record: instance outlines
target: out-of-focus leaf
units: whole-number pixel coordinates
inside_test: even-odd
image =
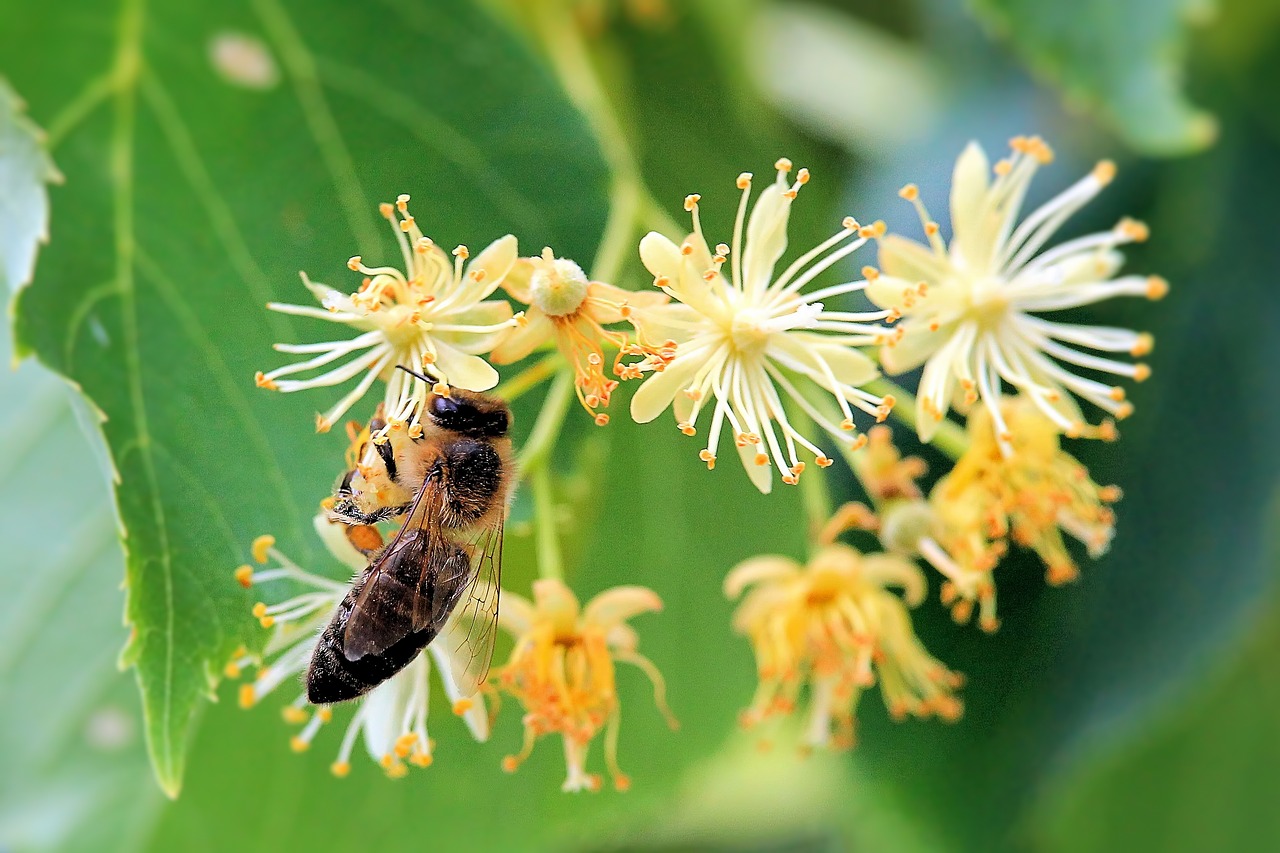
[[[1036,0],[974,0],[973,6],[1030,66],[1061,88],[1069,104],[1083,106],[1098,112],[1131,146],[1144,153],[1166,155],[1186,153],[1204,148],[1216,138],[1216,123],[1211,115],[1189,104],[1183,92],[1183,61],[1187,43],[1186,25],[1210,15],[1209,0],[1135,0],[1131,2],[1092,0],[1070,3],[1040,2]]]
[[[580,119],[532,57],[470,3],[307,4],[262,0],[212,5],[86,2],[56,6],[0,5],[0,47],[12,79],[38,116],[52,116],[68,187],[55,200],[57,242],[18,304],[19,345],[78,383],[107,418],[103,428],[120,480],[116,496],[127,540],[128,619],[134,632],[124,659],[138,668],[149,746],[161,786],[177,793],[194,716],[236,647],[257,640],[244,591],[225,581],[253,536],[268,530],[301,559],[314,554],[308,516],[340,467],[343,437],[311,435],[311,413],[328,405],[324,392],[285,398],[253,389],[253,371],[280,363],[270,343],[323,339],[328,324],[286,320],[263,311],[266,300],[308,302],[297,271],[340,285],[359,284],[343,263],[349,255],[399,256],[375,205],[404,191],[415,195],[417,220],[439,243],[481,246],[507,232],[587,258],[605,213],[603,166]]]
[[[48,240],[48,203],[46,184],[60,180],[60,175],[44,148],[43,133],[24,114],[24,103],[4,79],[0,77],[0,291],[6,288],[15,291],[30,280],[39,244]]]
[[[14,371],[0,370],[0,476],[6,487],[0,511],[0,538],[6,552],[0,563],[0,756],[0,850],[114,851],[130,849],[139,830],[146,826],[161,798],[149,783],[137,692],[115,665],[115,652],[126,634],[119,617],[123,596],[118,586],[123,566],[106,483],[74,419],[67,385],[32,362]],[[9,331],[0,326],[0,354],[9,351]]]
[[[845,13],[807,3],[774,3],[766,6],[755,20],[748,53],[758,87],[769,96],[777,108],[826,140],[865,152],[881,152],[918,139],[929,132],[942,98],[940,77],[922,46],[903,41]]]
[[[1273,584],[1270,603],[1255,616],[1255,624],[1242,639],[1237,653],[1168,696],[1166,706],[1145,726],[1119,743],[1099,743],[1043,796],[1034,825],[1041,850],[1104,851],[1120,849],[1176,851],[1271,849],[1280,843],[1280,816],[1275,807],[1275,782],[1280,761],[1280,739],[1276,735],[1276,722],[1280,717],[1280,671],[1275,662],[1280,643],[1280,609]],[[1280,549],[1273,549],[1272,560],[1280,559]]]

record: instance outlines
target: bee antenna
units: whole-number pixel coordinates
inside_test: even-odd
[[[415,371],[401,364],[396,364],[395,367],[429,384],[434,384],[434,380],[423,374]]]

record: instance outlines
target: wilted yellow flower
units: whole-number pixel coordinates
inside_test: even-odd
[[[684,206],[692,213],[694,230],[679,245],[652,231],[641,240],[640,255],[655,284],[679,303],[650,311],[650,333],[655,339],[669,337],[676,343],[674,354],[650,355],[633,366],[636,375],[653,371],[633,397],[630,411],[637,422],[649,422],[671,406],[682,433],[694,435],[703,409],[711,410],[708,440],[699,456],[712,468],[716,462],[720,438],[727,424],[749,478],[763,493],[771,490],[773,464],[783,471],[782,481],[794,484],[806,465],[797,454],[797,444],[822,468],[832,463],[830,457],[788,417],[783,397],[838,441],[850,442],[855,407],[883,420],[893,402],[860,388],[879,374],[873,362],[854,347],[885,342],[890,333],[875,322],[889,316],[889,311],[853,312],[826,309],[824,301],[862,290],[868,283],[860,279],[805,292],[814,278],[862,246],[883,224],[862,227],[849,216],[838,233],[800,256],[778,275],[774,270],[786,249],[790,205],[810,173],[802,168],[790,182],[791,161],[778,160],[776,178],[760,194],[747,217],[752,175],[743,172],[737,184],[742,191],[730,245],[718,244],[712,252],[701,230],[697,195],[689,195]],[[812,383],[834,399],[838,424],[812,403],[795,382]]]
[[[1012,455],[1002,452],[993,416],[984,408],[971,414],[969,421],[970,446],[951,472],[937,481],[928,499],[937,519],[938,540],[924,539],[919,547],[923,556],[949,579],[943,588],[943,602],[951,605],[958,621],[968,621],[975,601],[980,606],[979,623],[986,631],[998,628],[992,572],[1010,540],[1035,552],[1046,565],[1046,582],[1057,586],[1077,578],[1079,569],[1066,548],[1063,531],[1083,543],[1092,558],[1106,552],[1114,533],[1114,513],[1107,505],[1121,498],[1116,486],[1098,486],[1081,463],[1061,449],[1056,428],[1032,401],[1019,395],[1002,401],[1002,416],[1012,435]]]
[[[501,625],[516,641],[509,661],[497,672],[497,689],[516,698],[525,709],[523,750],[504,760],[504,770],[513,771],[530,755],[538,737],[558,733],[563,739],[567,776],[563,786],[564,791],[599,790],[600,777],[585,770],[589,743],[607,726],[604,747],[606,765],[618,790],[626,790],[631,782],[618,766],[616,753],[620,706],[615,686],[615,662],[631,663],[643,671],[654,684],[656,704],[673,728],[678,725],[665,703],[665,682],[654,664],[638,652],[638,635],[626,622],[636,615],[661,609],[661,599],[649,589],[636,586],[615,587],[598,594],[582,610],[573,592],[558,579],[539,579],[533,583],[534,602],[505,591],[499,617]]]
[[[428,737],[427,720],[431,660],[435,658],[438,676],[455,713],[463,717],[473,736],[480,742],[488,738],[489,720],[482,696],[464,697],[452,674],[456,669],[450,655],[469,653],[449,627],[410,664],[357,701],[331,770],[336,776],[347,776],[356,742],[362,737],[368,755],[394,779],[406,774],[410,765],[425,767],[432,763],[434,741]],[[254,541],[253,554],[256,564],[274,564],[260,571],[247,563],[236,570],[235,577],[243,586],[256,588],[284,581],[303,591],[272,606],[259,602],[252,612],[272,634],[260,656],[243,651],[226,667],[225,675],[236,678],[247,668],[257,667],[253,681],[240,685],[240,707],[251,708],[282,685],[295,686],[312,658],[320,633],[347,592],[350,584],[306,571],[275,548],[273,537],[263,536]],[[329,706],[310,706],[302,690],[282,711],[285,722],[302,727],[290,741],[294,751],[305,751],[334,713]],[[368,561],[351,543],[343,525],[332,523],[324,512],[314,518],[315,529],[331,554],[355,572],[363,570]]]
[[[922,571],[907,558],[888,554],[862,555],[853,548],[839,543],[826,545],[805,566],[782,556],[760,556],[742,562],[725,577],[724,594],[734,600],[751,588],[734,614],[733,629],[749,638],[756,655],[759,683],[754,699],[742,717],[743,726],[752,727],[772,717],[796,712],[804,685],[809,687],[805,744],[814,747],[851,748],[854,744],[855,711],[863,690],[879,682],[883,700],[894,719],[910,714],[954,720],[962,713],[962,703],[953,694],[963,680],[930,655],[913,632],[907,608],[920,604],[927,589]],[[889,586],[903,589],[902,598],[888,590]]]
[[[981,400],[995,420],[997,432],[1008,451],[1011,431],[1000,415],[1001,384],[1006,381],[1032,402],[1058,430],[1074,436],[1110,434],[1112,427],[1090,427],[1073,397],[1078,396],[1120,419],[1132,412],[1123,389],[1081,376],[1073,367],[1141,380],[1151,374],[1147,365],[1100,356],[1095,353],[1147,354],[1152,347],[1152,336],[1120,328],[1065,323],[1035,316],[1127,295],[1160,299],[1169,287],[1162,278],[1134,275],[1115,277],[1124,259],[1115,247],[1147,238],[1147,226],[1125,218],[1112,230],[1077,238],[1039,252],[1061,225],[1112,180],[1116,167],[1109,161],[1100,162],[1091,173],[1018,223],[1026,191],[1038,167],[1053,159],[1049,147],[1037,138],[1014,138],[1012,157],[995,164],[994,175],[982,148],[971,142],[956,164],[951,193],[952,240],[947,247],[911,184],[900,193],[917,207],[928,238],[928,246],[893,235],[881,240],[879,259],[884,274],[867,286],[867,294],[875,303],[903,314],[903,336],[882,349],[881,364],[893,374],[925,364],[918,393],[918,429],[922,440],[929,440],[955,399],[969,405]]]
[[[526,357],[545,341],[552,340],[574,368],[576,393],[580,403],[599,425],[608,424],[608,415],[596,411],[609,405],[611,394],[619,382],[606,375],[604,347],[614,348],[613,375],[620,375],[620,359],[628,343],[626,332],[604,328],[632,317],[633,310],[667,303],[667,296],[657,292],[630,292],[604,282],[590,281],[580,266],[572,260],[555,257],[551,248],[545,248],[541,257],[520,259],[515,268],[504,280],[504,289],[519,301],[530,306],[523,325],[507,330],[491,354],[496,364],[508,364]]]
[[[480,392],[496,386],[499,374],[479,355],[491,351],[502,332],[519,322],[505,300],[488,300],[515,263],[518,253],[516,237],[508,235],[495,241],[463,268],[470,253],[464,245],[454,248],[452,258],[423,234],[408,210],[409,195],[400,195],[395,205],[385,203],[379,209],[391,225],[402,252],[405,271],[388,266],[368,268],[359,256],[350,258],[348,267],[366,276],[356,293],[348,295],[302,276],[303,282],[324,308],[270,302],[271,310],[346,324],[362,333],[352,339],[310,344],[275,344],[277,351],[316,356],[256,376],[259,387],[288,392],[340,384],[364,374],[355,387],[326,413],[317,417],[317,431],[327,431],[379,378],[386,382],[384,401],[388,422],[415,421],[432,387],[396,366],[432,376],[442,388],[452,385]],[[328,367],[336,361],[342,364],[306,380],[280,378]]]

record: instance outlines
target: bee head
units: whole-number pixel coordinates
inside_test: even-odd
[[[449,397],[433,394],[429,397],[425,408],[428,416],[440,428],[476,438],[500,438],[506,436],[509,428],[509,414],[504,404],[496,399],[451,388]]]

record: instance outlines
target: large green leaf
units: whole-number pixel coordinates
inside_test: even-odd
[[[266,300],[308,301],[297,274],[303,268],[319,280],[354,284],[343,259],[358,251],[372,257],[393,251],[377,217],[376,203],[410,191],[419,222],[441,243],[480,246],[509,231],[527,242],[588,258],[604,215],[603,168],[581,121],[530,55],[469,3],[291,4],[268,0],[213,5],[84,2],[53,8],[10,2],[0,7],[0,50],[11,78],[49,125],[68,183],[54,198],[54,248],[18,304],[18,345],[77,382],[106,418],[103,428],[119,480],[116,495],[127,551],[128,620],[134,633],[123,658],[137,667],[151,755],[164,790],[177,793],[194,716],[235,647],[258,640],[243,591],[225,581],[255,533],[270,531],[303,560],[315,555],[308,519],[340,460],[342,437],[311,435],[311,413],[328,405],[322,394],[285,398],[254,390],[253,371],[277,363],[270,342],[316,339],[322,324],[287,321],[262,309]]]
[[[1183,61],[1189,39],[1184,29],[1193,20],[1208,17],[1208,0],[1085,0],[1073,3],[1040,2],[1036,0],[973,0],[973,6],[1032,68],[1059,86],[1070,104],[1092,108],[1134,148],[1145,153],[1168,155],[1200,150],[1217,136],[1213,117],[1189,104],[1183,92]]]
[[[59,180],[60,175],[43,147],[43,134],[24,114],[25,105],[4,79],[0,77],[0,291],[10,289],[15,291],[30,280],[39,244],[47,240],[48,214],[47,183]]]

